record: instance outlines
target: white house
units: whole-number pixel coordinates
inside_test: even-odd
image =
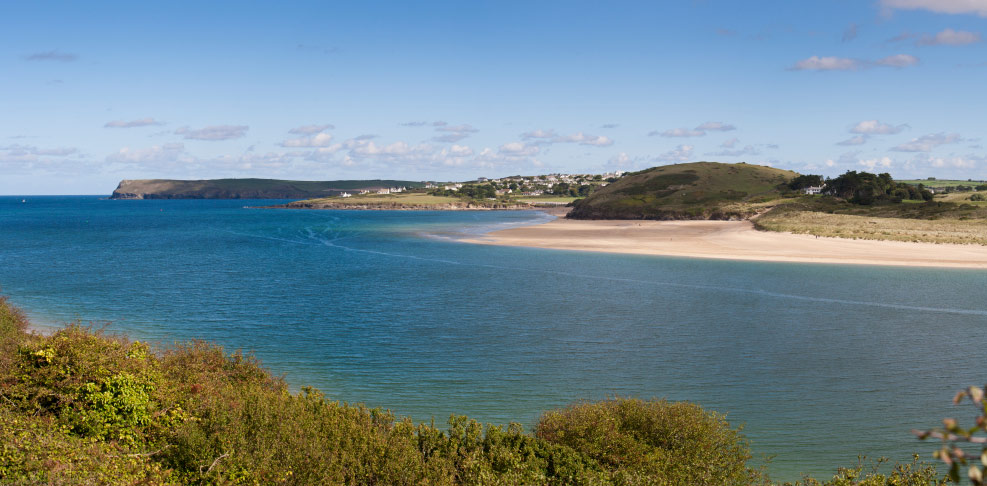
[[[351,197],[352,195],[352,194],[345,192],[343,192],[338,196],[344,198]]]
[[[805,188],[804,189],[804,193],[808,195],[816,195],[821,194],[822,190],[823,190],[824,186],[810,186]]]

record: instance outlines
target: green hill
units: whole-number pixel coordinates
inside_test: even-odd
[[[751,204],[773,199],[780,196],[783,185],[799,174],[795,172],[750,164],[731,164],[712,162],[696,162],[656,167],[630,174],[577,202],[567,217],[575,219],[642,219],[665,220],[688,219],[742,219],[755,214]]]
[[[121,181],[111,197],[113,199],[301,199],[333,196],[345,191],[397,187],[417,188],[425,186],[422,182],[394,180],[348,180],[326,181],[298,181],[248,178],[244,179],[184,180],[153,179]]]

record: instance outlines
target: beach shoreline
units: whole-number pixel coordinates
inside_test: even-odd
[[[756,230],[750,221],[708,221],[572,220],[560,218],[547,223],[496,231],[459,241],[476,244],[626,254],[732,260],[832,264],[987,269],[987,247],[983,246],[834,238]]]

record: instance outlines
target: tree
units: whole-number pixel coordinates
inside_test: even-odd
[[[823,185],[823,178],[819,175],[800,175],[788,182],[788,187],[793,190],[800,190],[809,187],[817,187]]]

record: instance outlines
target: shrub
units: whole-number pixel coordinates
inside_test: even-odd
[[[608,469],[615,471],[615,477],[630,480],[647,477],[669,484],[707,484],[711,485],[754,484],[764,481],[762,471],[747,466],[751,456],[748,443],[738,430],[731,429],[723,415],[705,411],[698,405],[683,402],[647,401],[632,399],[614,399],[601,402],[582,404],[544,414],[536,426],[536,436],[547,441],[567,446],[592,458]]]

